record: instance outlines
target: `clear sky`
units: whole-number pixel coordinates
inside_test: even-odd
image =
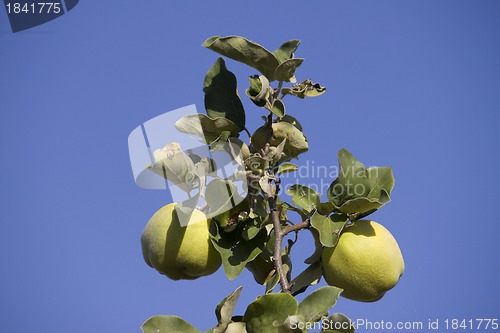
[[[311,148],[300,160],[299,164],[337,165],[336,152],[344,146],[367,165],[391,165],[396,179],[391,203],[372,216],[396,236],[406,260],[406,271],[399,284],[378,303],[361,303],[341,299],[333,310],[357,319],[376,321],[420,321],[453,319],[500,318],[499,259],[500,250],[498,214],[500,175],[497,170],[500,159],[500,2],[492,0],[414,1],[260,1],[231,3],[227,1],[174,1],[82,0],[71,12],[44,25],[13,35],[4,10],[0,8],[0,185],[0,327],[2,332],[139,332],[141,323],[153,314],[176,314],[203,331],[215,325],[214,306],[239,285],[245,285],[238,309],[239,314],[262,290],[247,271],[230,283],[220,269],[216,274],[190,282],[172,282],[147,266],[141,255],[140,236],[149,217],[170,199],[166,191],[140,189],[134,182],[128,156],[127,137],[136,126],[162,113],[193,103],[203,109],[202,85],[205,73],[218,56],[199,45],[212,35],[243,35],[273,50],[289,38],[303,40],[295,56],[307,59],[297,73],[299,79],[312,78],[328,88],[326,95],[312,100],[287,100],[287,111],[301,120]],[[227,66],[238,76],[241,95],[253,70],[229,60]],[[309,237],[302,237],[297,248],[296,271],[312,249]],[[261,112],[244,99],[250,130],[259,126]]]

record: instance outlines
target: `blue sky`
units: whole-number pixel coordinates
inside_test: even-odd
[[[247,271],[230,283],[222,272],[191,282],[172,282],[145,265],[140,248],[140,234],[150,216],[170,199],[166,191],[143,190],[135,185],[129,163],[127,136],[136,126],[162,113],[193,103],[203,108],[202,78],[218,56],[199,45],[212,35],[243,35],[273,50],[289,38],[303,41],[295,55],[307,59],[297,73],[299,79],[312,78],[328,88],[327,94],[312,100],[287,100],[287,111],[301,120],[311,149],[299,162],[313,161],[317,165],[337,165],[336,152],[344,146],[367,165],[391,165],[396,179],[391,203],[372,216],[396,236],[406,260],[406,271],[398,286],[377,303],[358,303],[341,298],[334,310],[354,318],[375,321],[420,321],[453,319],[500,318],[498,215],[495,210],[499,202],[500,82],[500,2],[491,0],[473,1],[319,1],[312,4],[297,1],[255,2],[248,6],[227,2],[107,1],[83,1],[68,14],[28,31],[11,34],[5,11],[0,10],[0,141],[2,160],[0,168],[0,323],[4,332],[139,332],[140,324],[153,314],[176,314],[203,331],[215,325],[214,306],[239,285],[245,285],[238,312],[263,291]],[[239,77],[240,93],[246,86],[246,76],[256,74],[241,64],[228,61],[228,67]],[[250,130],[259,127],[261,113],[244,99]],[[296,267],[312,251],[310,240],[304,236],[297,248]]]

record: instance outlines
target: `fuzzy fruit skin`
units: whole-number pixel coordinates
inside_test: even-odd
[[[378,301],[385,293],[396,285],[404,271],[404,261],[399,247],[396,240],[388,230],[376,222],[368,220],[361,220],[346,228],[340,237],[337,245],[333,248],[324,248],[322,255],[323,275],[328,284],[344,289],[341,295],[349,299],[366,302]]]
[[[144,259],[148,265],[156,269],[157,271],[173,280],[193,280],[202,276],[213,274],[221,265],[221,261],[220,256],[213,246],[210,240],[209,231],[211,220],[207,219],[204,213],[198,210],[194,210],[190,221],[199,221],[201,222],[190,223],[186,226],[182,227],[175,211],[175,207],[176,203],[172,203],[161,208],[151,217],[144,230],[141,239],[142,251]]]

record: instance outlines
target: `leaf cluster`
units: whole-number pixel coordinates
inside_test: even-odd
[[[220,255],[227,278],[233,280],[246,268],[252,272],[257,283],[265,285],[265,294],[249,305],[243,316],[233,316],[235,304],[241,292],[241,287],[224,299],[216,308],[217,326],[206,332],[307,332],[307,324],[315,323],[329,316],[328,311],[335,303],[341,290],[335,287],[323,287],[311,293],[299,305],[294,296],[319,282],[323,273],[320,259],[323,247],[335,247],[343,230],[360,218],[366,217],[389,202],[394,180],[391,167],[367,167],[344,148],[338,152],[339,172],[337,178],[333,179],[327,193],[327,200],[323,202],[320,193],[304,185],[294,184],[286,192],[292,202],[287,202],[280,194],[281,176],[299,169],[292,161],[309,150],[309,145],[302,126],[296,118],[288,114],[283,99],[288,95],[303,99],[322,95],[327,89],[307,78],[297,83],[296,72],[305,59],[294,57],[300,41],[288,40],[273,52],[254,42],[240,36],[214,37],[205,40],[203,46],[221,55],[206,74],[203,86],[206,114],[189,115],[178,120],[175,125],[180,132],[196,136],[213,152],[224,149],[244,168],[232,179],[220,179],[214,174],[218,167],[212,160],[184,152],[174,145],[167,145],[151,169],[174,183],[182,184],[187,192],[195,191],[190,203],[195,205],[203,198],[206,203],[204,210],[212,216],[211,241]],[[246,111],[239,95],[236,77],[227,67],[223,56],[248,65],[259,73],[250,74],[245,94],[256,107],[262,109],[264,124],[252,133],[246,128]],[[292,249],[302,228],[312,233],[315,242],[314,251],[305,262],[309,266],[296,276],[292,275]],[[143,332],[200,332],[180,318],[173,316],[154,316],[142,325]],[[337,322],[350,322],[343,314],[333,314],[329,320]],[[245,198],[238,193],[238,183],[245,179]],[[290,234],[295,234],[295,240],[286,239],[286,247],[282,246],[283,239]],[[244,131],[249,136],[246,144],[241,137]],[[271,293],[280,284],[282,293]],[[291,214],[300,220],[294,224]],[[340,332],[354,332],[348,329]]]
[[[267,294],[259,297],[247,307],[244,315],[234,315],[236,304],[243,287],[238,288],[219,303],[215,310],[217,322],[216,326],[204,332],[205,333],[296,333],[307,332],[309,328],[318,327],[319,321],[326,321],[329,327],[353,327],[349,318],[340,313],[329,314],[329,309],[334,306],[342,290],[332,286],[327,286],[318,289],[307,296],[299,303],[291,294],[280,293]],[[141,327],[144,333],[172,333],[176,332],[191,333],[203,333],[181,318],[174,316],[152,316]],[[321,332],[346,332],[355,332],[350,328],[338,330],[325,329]],[[345,322],[349,325],[337,325]]]

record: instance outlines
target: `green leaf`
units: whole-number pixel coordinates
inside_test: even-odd
[[[267,197],[274,197],[276,193],[276,188],[270,181],[270,180],[269,176],[265,175],[267,176],[262,176],[259,181],[259,185],[262,191],[265,195]]]
[[[370,190],[367,197],[373,199],[378,199],[381,203],[386,203],[390,201],[390,193],[394,186],[394,179],[391,167],[371,167],[367,169],[370,188]]]
[[[212,223],[210,229],[210,234],[212,243],[218,252],[220,253],[225,273],[228,279],[231,280],[235,279],[242,271],[247,263],[256,258],[258,254],[262,252],[262,248],[264,245],[267,238],[267,233],[266,229],[262,229],[252,240],[245,240],[242,235],[242,230],[238,226],[234,231],[227,232],[220,228],[217,223]]]
[[[278,49],[273,52],[273,54],[278,60],[280,64],[289,59],[294,58],[294,54],[300,43],[300,40],[290,40],[281,45]]]
[[[226,150],[231,155],[233,159],[239,162],[248,158],[251,154],[249,148],[244,142],[237,138],[232,137],[234,138],[228,138],[228,143],[230,144],[225,145]]]
[[[304,298],[302,302],[299,304],[297,314],[304,317],[308,322],[315,322],[319,320],[322,316],[328,315],[329,309],[335,305],[339,296],[343,289],[337,287],[331,286],[326,286],[318,289],[313,292]]]
[[[292,201],[296,204],[301,207],[305,210],[309,212],[313,211],[318,203],[320,199],[320,195],[314,190],[308,187],[298,184],[294,184],[285,192],[292,197]]]
[[[190,192],[196,186],[193,182],[193,173],[195,170],[195,166],[192,160],[181,148],[180,144],[177,142],[172,142],[159,149],[155,150],[153,154],[155,161],[153,165],[149,164],[148,168],[160,176],[163,177],[186,192]]]
[[[310,229],[310,231],[314,239],[315,245],[315,250],[311,256],[306,259],[305,259],[304,263],[308,264],[312,264],[320,260],[322,255],[323,245],[320,241],[320,238],[319,233],[314,227]]]
[[[229,324],[225,333],[247,333],[246,326],[247,325],[243,322],[233,322]]]
[[[339,207],[339,211],[343,213],[350,214],[369,212],[371,213],[377,210],[383,206],[383,204],[379,202],[371,200],[367,198],[362,197],[360,198],[356,198],[346,201]]]
[[[215,36],[206,40],[202,45],[203,46],[222,55],[250,66],[258,70],[270,80],[268,81],[274,81],[274,72],[279,63],[278,59],[269,51],[260,45],[243,37],[235,36],[231,36],[223,37]]]
[[[268,100],[271,93],[272,89],[267,78],[262,75],[258,76],[256,75],[249,77],[250,83],[250,88],[245,91],[246,95],[258,106],[263,107],[270,102]]]
[[[303,130],[302,126],[298,120],[294,117],[287,115],[286,115],[280,119],[277,120],[281,122],[286,122],[292,125],[302,132]]]
[[[267,294],[271,293],[273,290],[278,284],[280,280],[279,274],[275,271],[277,270],[273,270],[271,275],[265,282],[265,288],[266,286],[265,293]]]
[[[317,83],[313,84],[311,80],[306,80],[298,84],[296,84],[291,88],[282,88],[282,94],[285,95],[289,94],[301,98],[310,97],[314,97],[319,96],[326,92],[326,88]]]
[[[283,271],[288,280],[291,280],[292,262],[290,256],[290,252],[292,247],[294,243],[290,240],[288,240],[288,244],[282,252],[282,263]],[[280,280],[279,275],[274,268],[274,263],[273,259],[272,250],[270,250],[268,245],[269,256],[269,262],[273,268],[273,273],[266,282],[266,294],[271,292],[278,284]],[[274,240],[274,231],[270,236],[272,240]],[[274,241],[270,241],[268,243],[274,243]]]
[[[280,165],[278,169],[277,174],[280,175],[298,170],[298,166],[296,164],[290,163],[284,163]]]
[[[244,201],[244,198],[239,195],[237,186],[232,181],[215,178],[206,186],[205,199],[208,205],[210,214],[215,216],[224,212],[228,212],[230,211],[239,204]]]
[[[302,221],[306,220],[308,217],[308,216],[304,211],[303,209],[296,207],[293,206],[286,202],[280,202],[278,205],[283,207],[279,209],[284,210],[291,211],[295,212],[300,215]]]
[[[264,249],[255,259],[248,263],[247,263],[246,267],[252,274],[255,280],[258,284],[265,285],[275,272],[274,265],[272,260],[272,256],[267,249]]]
[[[291,124],[287,122],[278,122],[272,124],[272,134],[270,140],[270,146],[276,147],[286,139],[286,141],[283,152],[288,159],[294,158],[308,150],[308,143],[306,138],[301,131]],[[260,149],[264,149],[266,145],[267,134],[269,130],[268,126],[264,125],[256,130],[251,139],[253,145]]]
[[[255,97],[259,95],[260,94],[262,94],[259,99],[263,98],[266,91],[266,89],[262,89],[264,85],[264,80],[265,76],[261,75],[262,76],[256,75],[252,75],[254,76],[249,76],[249,88],[245,91],[247,91],[249,96]]]
[[[289,221],[288,216],[288,204],[282,202],[278,202],[276,205],[276,207],[279,213],[279,220],[282,221]]]
[[[229,119],[242,131],[245,127],[245,112],[242,104],[237,92],[237,83],[235,75],[227,69],[223,58],[218,58],[214,65],[210,68],[205,77],[203,90],[205,94],[205,106],[208,116],[212,118],[217,118],[219,117]]]
[[[322,276],[322,270],[320,261],[316,261],[315,263],[309,266],[302,272],[291,281],[291,289],[292,295],[296,296],[297,295],[305,291],[309,286],[317,284],[320,280]]]
[[[260,175],[264,173],[264,170],[267,170],[269,167],[269,160],[265,159],[259,155],[253,155],[245,160],[245,164],[246,170],[250,171],[256,175]]]
[[[284,115],[285,117],[286,111],[285,106],[281,100],[277,99],[274,103],[272,108],[270,111],[274,114],[280,118],[282,118]]]
[[[333,182],[328,191],[328,195],[333,198],[332,202],[339,207],[344,202],[353,198],[366,197],[370,190],[367,170],[364,164],[357,160],[350,152],[345,149],[341,149],[338,153],[338,160],[340,165],[338,178]]]
[[[328,190],[328,198],[340,212],[354,215],[356,219],[366,216],[380,208],[385,204],[390,201],[390,194],[394,185],[394,180],[391,167],[372,167],[368,169],[349,152],[345,149],[341,149],[338,154],[340,168],[338,178],[333,181]]]
[[[268,237],[267,244],[266,242],[265,249],[262,251],[267,250],[269,254],[274,252],[275,236],[274,231],[274,227],[272,223],[268,223],[264,225],[264,229],[267,231]],[[269,221],[269,215],[266,220],[264,221]]]
[[[307,333],[308,331],[306,327],[302,329],[298,326],[303,327],[298,323],[304,323],[304,319],[302,316],[296,315],[292,315],[287,318],[283,324],[279,327],[278,332],[281,333]]]
[[[223,132],[227,131],[231,133],[231,136],[237,137],[239,135],[240,129],[237,125],[230,120],[222,117],[211,118],[203,114],[194,114],[183,117],[176,121],[175,126],[177,130],[184,133],[198,136],[203,139],[203,142],[210,143],[216,140],[221,136]]]
[[[348,221],[347,217],[342,215],[335,214],[331,216],[326,216],[322,215],[316,211],[311,218],[311,226],[318,231],[319,235],[319,239],[322,244],[327,247],[333,247],[337,244],[340,234]]]
[[[226,143],[228,140],[233,134],[229,131],[223,131],[220,136],[216,139],[215,138],[215,142],[221,142]],[[224,146],[227,146],[225,143]]]
[[[343,314],[339,313],[335,313],[330,316],[327,320],[323,322],[324,326],[321,332],[324,333],[354,333],[355,331],[354,324],[348,317]]]
[[[244,224],[243,229],[242,236],[243,236],[245,240],[250,240],[254,238],[260,231],[262,228],[262,218],[258,217],[253,217],[255,218],[248,218],[243,221]]]
[[[267,157],[270,161],[273,167],[273,168],[280,163],[281,163],[282,160],[286,160],[287,158],[284,152],[283,152],[285,148],[287,138],[284,138],[282,142],[275,147],[271,146]]]
[[[284,293],[274,293],[261,296],[247,307],[243,320],[246,324],[247,333],[278,333],[278,327],[283,324],[288,317],[288,316],[297,314],[298,305],[296,300],[292,295]]]
[[[292,58],[294,59],[289,59],[280,64],[276,69],[275,72],[274,76],[276,80],[281,81],[292,82],[292,83],[296,82],[295,76],[294,75],[297,68],[301,65],[304,60],[305,59],[299,58]]]
[[[286,276],[288,281],[292,280],[291,279],[291,275],[292,269],[293,264],[291,258],[291,250],[293,246],[296,242],[289,239],[288,238],[288,243],[287,245],[282,252],[282,261],[284,269],[284,272]]]
[[[267,201],[262,195],[258,194],[259,195],[253,195],[250,197],[252,209],[250,213],[250,217],[257,217],[266,218],[269,214],[267,203]],[[257,186],[256,184],[253,186]]]
[[[224,298],[217,306],[215,311],[218,322],[218,325],[214,328],[213,333],[225,333],[226,329],[231,322],[231,318],[232,318],[235,307],[242,290],[241,286],[229,295]]]
[[[318,212],[323,215],[329,215],[335,210],[335,206],[333,203],[329,202],[321,202],[317,207]]]
[[[250,212],[249,201],[243,198],[238,194],[232,197],[231,201],[238,204],[228,210],[216,215],[210,215],[211,219],[215,221],[227,232],[234,230],[237,227],[240,220],[240,215],[243,211],[247,213]],[[235,199],[237,197],[241,198],[242,201],[238,203]]]
[[[174,316],[153,316],[143,323],[141,328],[144,333],[201,333],[201,332],[188,323],[182,319],[178,317]]]

